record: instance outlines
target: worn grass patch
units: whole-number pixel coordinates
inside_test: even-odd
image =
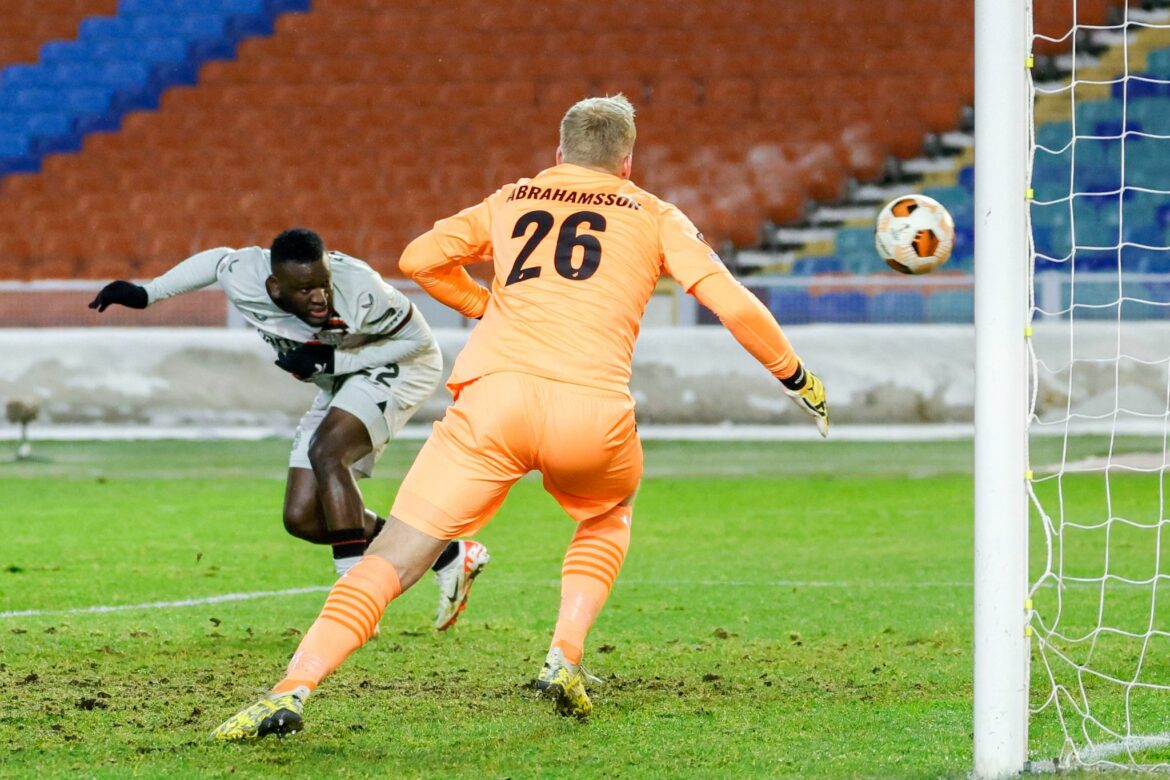
[[[440,636],[429,629],[436,597],[429,577],[392,606],[379,639],[357,652],[307,705],[307,731],[288,740],[225,746],[208,741],[209,730],[275,681],[325,597],[321,591],[194,606],[0,617],[0,776],[185,777],[255,776],[443,777],[965,777],[971,766],[972,491],[969,442],[881,445],[824,443],[676,444],[647,444],[647,477],[637,502],[632,551],[590,641],[585,662],[606,683],[592,687],[595,715],[585,726],[558,718],[527,688],[543,658],[557,610],[560,561],[573,527],[535,480],[523,480],[481,537],[494,556],[456,630]],[[0,466],[0,612],[124,605],[329,585],[329,553],[283,535],[279,517],[287,443],[283,442],[39,444],[47,462]],[[378,477],[362,485],[371,506],[384,511],[417,443],[392,447]]]

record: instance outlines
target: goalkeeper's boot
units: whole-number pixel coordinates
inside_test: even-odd
[[[552,699],[559,714],[566,717],[575,717],[581,720],[587,719],[592,710],[592,705],[583,685],[587,674],[579,665],[568,662],[560,648],[554,648],[549,650],[540,674],[534,684],[541,698]]]
[[[780,380],[784,388],[784,392],[807,414],[813,418],[822,437],[827,437],[829,425],[829,417],[825,387],[819,377],[807,370],[801,365],[793,376],[787,379]]]
[[[233,741],[257,739],[270,735],[282,737],[294,734],[303,728],[303,715],[304,700],[308,694],[308,688],[299,688],[293,691],[281,693],[271,693],[253,704],[243,709],[216,728],[212,735],[214,739],[222,741]]]
[[[469,540],[459,540],[460,549],[456,558],[435,573],[439,589],[439,604],[434,626],[436,630],[443,631],[451,627],[456,621],[459,615],[466,607],[469,593],[475,579],[483,570],[490,561],[490,556],[485,546],[477,542]]]

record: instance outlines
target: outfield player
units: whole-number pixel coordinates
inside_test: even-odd
[[[514,483],[529,470],[541,471],[546,489],[577,524],[564,559],[559,616],[537,685],[561,714],[583,718],[591,711],[580,663],[587,634],[606,599],[628,549],[635,493],[642,473],[642,455],[628,383],[638,322],[663,271],[718,315],[739,342],[777,378],[779,386],[827,433],[828,416],[823,383],[803,366],[768,309],[735,280],[682,212],[630,182],[635,131],[633,107],[620,96],[583,100],[564,115],[555,166],[497,191],[484,201],[440,222],[406,248],[400,266],[434,297],[470,318],[482,317],[457,360],[448,385],[456,399],[419,454],[399,490],[386,527],[360,562],[334,586],[317,620],[305,635],[281,680],[267,697],[237,713],[214,732],[218,739],[241,739],[296,732],[302,725],[303,702],[331,671],[370,637],[387,604],[416,582],[433,556],[453,538],[474,533],[491,519]],[[492,292],[475,283],[462,266],[476,262],[494,262]]]
[[[402,293],[388,284],[364,262],[339,252],[327,252],[319,235],[307,229],[290,229],[277,236],[270,248],[217,248],[198,253],[143,286],[120,280],[108,284],[89,305],[101,312],[114,303],[137,309],[220,282],[231,304],[277,353],[276,365],[303,381],[314,383],[320,390],[310,409],[301,418],[291,450],[283,511],[285,528],[291,535],[314,543],[332,545],[335,571],[340,577],[358,562],[385,522],[365,507],[355,478],[368,477],[387,444],[438,386],[442,367],[441,352],[424,318]],[[440,587],[440,604],[435,626],[442,631],[451,625],[465,605],[471,584],[490,558],[479,542],[455,540],[438,550],[432,562]]]

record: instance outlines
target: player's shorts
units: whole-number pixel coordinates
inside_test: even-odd
[[[289,467],[311,469],[309,450],[314,434],[330,410],[336,408],[354,415],[365,425],[373,447],[370,453],[353,464],[351,470],[359,477],[369,477],[388,442],[396,436],[421,405],[437,389],[441,376],[441,368],[432,361],[394,364],[363,371],[337,378],[332,389],[321,389],[307,413],[302,416],[294,438],[289,461]]]
[[[542,472],[544,487],[577,522],[606,513],[635,492],[642,474],[643,453],[636,429],[633,398],[626,394],[565,383],[521,373],[492,373],[464,386],[443,419],[437,423],[399,489],[391,514],[409,525],[436,538],[451,539],[472,534],[488,522],[501,505],[512,484],[531,470]]]

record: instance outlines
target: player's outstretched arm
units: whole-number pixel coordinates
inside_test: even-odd
[[[469,318],[483,317],[490,295],[487,289],[474,281],[462,266],[465,262],[479,260],[473,256],[454,259],[448,257],[432,230],[418,237],[408,245],[401,256],[399,265],[402,272],[409,276],[432,297]]]
[[[135,309],[145,309],[148,304],[148,296],[145,288],[141,286],[125,280],[116,280],[106,285],[87,306],[91,309],[96,309],[100,312],[104,312],[108,307],[115,304]]]
[[[183,261],[164,274],[141,286],[121,279],[104,286],[88,307],[102,312],[111,305],[117,304],[140,310],[158,301],[208,286],[216,282],[219,264],[233,253],[233,249],[222,247],[201,252]]]
[[[780,381],[784,392],[807,414],[813,418],[822,437],[827,436],[829,418],[824,386],[820,379],[804,367],[776,320],[757,298],[727,272],[707,275],[691,288],[691,292],[698,301],[715,313],[737,341]]]

